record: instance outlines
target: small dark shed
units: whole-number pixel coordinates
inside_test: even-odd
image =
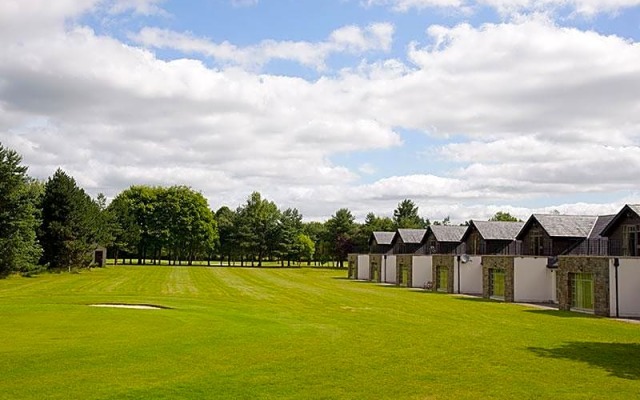
[[[609,242],[609,253],[613,256],[640,256],[640,204],[633,205],[625,205],[620,212],[613,217],[601,232],[601,236],[606,237]]]
[[[527,221],[516,238],[522,241],[522,255],[545,256],[555,256],[572,254],[576,255],[581,254],[606,255],[606,244],[598,233],[612,216],[594,216],[547,214],[533,214]]]
[[[463,236],[462,241],[465,246],[465,252],[471,255],[496,255],[500,254],[507,255],[514,255],[518,253],[518,247],[516,241],[516,236],[524,224],[523,222],[498,221],[479,221],[471,220]]]
[[[376,231],[371,234],[369,241],[369,254],[386,254],[390,252],[392,248],[392,242],[395,235],[395,232]]]
[[[396,232],[392,241],[392,249],[393,254],[409,254],[424,253],[421,248],[426,231],[426,229],[398,229]]]
[[[463,236],[468,227],[462,226],[432,225],[427,228],[427,231],[423,240],[426,254],[456,254],[461,246]]]

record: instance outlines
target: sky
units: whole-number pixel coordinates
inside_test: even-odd
[[[30,175],[45,180],[59,167],[69,173],[92,197],[102,192],[110,199],[131,185],[187,185],[204,194],[213,210],[225,205],[235,209],[255,190],[282,208],[295,207],[309,220],[325,220],[341,208],[348,208],[360,222],[369,212],[388,217],[402,199],[412,199],[425,219],[461,221],[487,219],[499,210],[526,219],[531,213],[614,214],[626,203],[640,203],[640,0],[129,0],[0,0],[0,143],[20,153]]]

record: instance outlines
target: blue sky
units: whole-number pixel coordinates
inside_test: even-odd
[[[361,220],[369,212],[388,216],[405,197],[416,201],[423,216],[434,221],[449,216],[454,222],[487,218],[500,209],[526,219],[531,212],[614,213],[625,203],[640,203],[640,43],[640,0],[325,0],[321,1],[211,0],[207,1],[111,0],[4,0],[0,5],[0,44],[6,50],[0,60],[0,142],[20,152],[32,175],[45,180],[58,166],[70,172],[91,195],[102,192],[111,197],[132,184],[168,185],[185,184],[203,192],[214,210],[223,205],[237,207],[254,189],[283,207],[297,207],[308,219],[323,220],[345,206]]]

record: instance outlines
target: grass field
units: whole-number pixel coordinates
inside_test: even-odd
[[[138,399],[217,398],[240,399],[479,399],[490,398],[521,399],[628,399],[640,397],[640,325],[587,316],[351,281],[344,279],[347,271],[314,269],[282,269],[155,267],[123,267],[118,266],[75,274],[43,275],[33,278],[12,277],[0,282],[0,399]],[[92,303],[148,303],[171,307],[163,310],[138,310],[87,307]]]

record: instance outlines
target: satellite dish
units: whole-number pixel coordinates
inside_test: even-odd
[[[471,259],[469,255],[467,254],[463,254],[460,256],[460,260],[462,263],[466,263],[470,261]]]

